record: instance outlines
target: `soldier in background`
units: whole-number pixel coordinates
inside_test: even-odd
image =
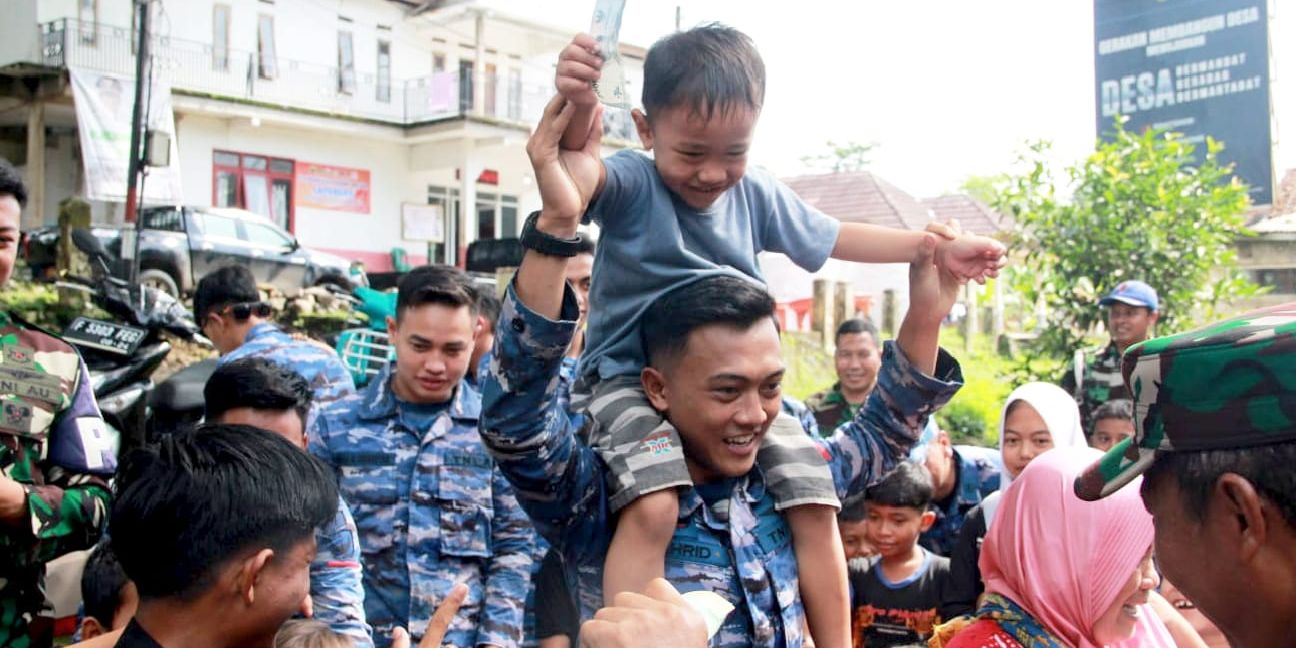
[[[1096,408],[1109,400],[1130,397],[1121,376],[1121,356],[1130,346],[1148,339],[1152,328],[1158,318],[1158,295],[1155,289],[1142,281],[1124,281],[1099,301],[1099,305],[1108,308],[1107,325],[1111,338],[1107,346],[1099,350],[1077,350],[1070,366],[1061,381],[1062,388],[1073,394],[1080,409],[1081,419],[1086,435],[1091,435],[1093,430],[1093,414]]]
[[[195,320],[222,355],[219,362],[223,364],[242,357],[263,357],[292,369],[306,379],[317,401],[329,401],[354,392],[355,386],[351,374],[334,351],[317,342],[295,338],[270,321],[271,307],[261,300],[254,277],[245,266],[231,265],[214,270],[199,281],[193,299]]]
[[[880,349],[881,345],[877,329],[869,322],[858,318],[846,320],[839,325],[835,334],[834,364],[838,380],[828,389],[810,396],[805,403],[812,410],[817,421],[820,434],[827,436],[832,434],[836,429],[852,420],[865,402],[877,382],[882,356]]]
[[[63,554],[92,546],[100,534],[110,496],[106,481],[116,469],[116,457],[92,391],[86,367],[75,349],[63,340],[24,321],[15,314],[0,310],[0,427],[0,646],[20,648],[51,645],[53,622],[44,606],[44,564]],[[0,287],[7,283],[12,271],[19,242],[20,213],[26,202],[26,190],[15,168],[0,158]]]
[[[478,300],[470,281],[461,271],[442,266],[422,266],[403,276],[398,287],[396,318],[386,322],[397,358],[362,391],[330,403],[318,410],[309,435],[311,452],[332,466],[358,526],[364,567],[365,611],[380,646],[396,626],[408,627],[417,642],[438,604],[458,582],[468,584],[469,594],[445,634],[446,647],[517,646],[522,640],[523,609],[533,562],[533,531],[506,481],[482,446],[477,430],[481,396],[464,378],[473,352]]]

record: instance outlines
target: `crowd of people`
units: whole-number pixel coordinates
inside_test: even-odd
[[[632,113],[646,150],[602,158],[598,44],[582,34],[561,53],[551,100],[527,147],[543,206],[523,226],[523,262],[499,296],[454,267],[420,266],[401,277],[387,331],[395,359],[359,388],[332,349],[277,328],[246,267],[225,267],[201,279],[193,296],[194,318],[222,355],[206,387],[206,422],[116,458],[75,348],[10,313],[0,312],[0,547],[0,645],[49,646],[53,632],[41,588],[45,562],[73,550],[93,548],[83,575],[82,646],[713,646],[1074,646],[1287,645],[1296,591],[1296,305],[1278,307],[1168,338],[1149,340],[1159,307],[1155,290],[1137,281],[1121,282],[1104,300],[1112,341],[1098,353],[1078,353],[1061,386],[1033,381],[1015,388],[1004,403],[998,450],[953,444],[931,417],[963,383],[959,361],[938,346],[941,327],[964,283],[995,277],[1005,261],[1002,244],[940,223],[919,232],[837,222],[746,161],[764,97],[764,64],[746,35],[711,24],[663,38],[646,55],[642,111]],[[860,263],[909,263],[909,307],[893,341],[864,320],[845,321],[836,332],[834,386],[802,403],[782,394],[784,363],[774,304],[756,260],[760,251],[778,251],[812,272],[831,257]],[[11,165],[0,166],[0,282],[12,272],[25,190]],[[597,245],[578,228],[598,223]]]

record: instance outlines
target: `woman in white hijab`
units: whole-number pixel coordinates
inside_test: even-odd
[[[999,444],[1004,467],[1000,488],[968,513],[950,557],[951,570],[941,609],[941,617],[946,620],[974,612],[983,587],[978,564],[981,542],[994,518],[1003,492],[1013,480],[1035,457],[1054,447],[1087,447],[1087,443],[1076,403],[1071,395],[1056,385],[1040,382],[1032,382],[1019,386],[1006,399],[1000,425]]]

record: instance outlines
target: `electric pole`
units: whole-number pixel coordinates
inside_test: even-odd
[[[137,192],[141,161],[141,144],[144,114],[146,110],[144,103],[144,86],[148,82],[149,42],[149,0],[134,0],[134,8],[138,27],[138,40],[136,52],[136,62],[135,85],[129,151],[126,208],[126,222],[134,223],[137,217],[138,199]]]

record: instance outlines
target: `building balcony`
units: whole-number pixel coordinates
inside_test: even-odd
[[[267,54],[166,37],[154,37],[150,46],[156,78],[168,83],[176,93],[353,120],[408,127],[466,118],[527,130],[538,121],[553,92],[552,82],[538,83],[535,78],[552,79],[552,69],[528,69],[517,75],[489,74],[462,75],[453,70],[410,79],[392,80],[379,74],[306,62]],[[131,29],[64,19],[44,24],[40,27],[41,64],[51,69],[80,67],[133,78],[135,69],[135,41]],[[608,117],[604,128],[610,138],[634,140],[633,126],[626,113]]]

